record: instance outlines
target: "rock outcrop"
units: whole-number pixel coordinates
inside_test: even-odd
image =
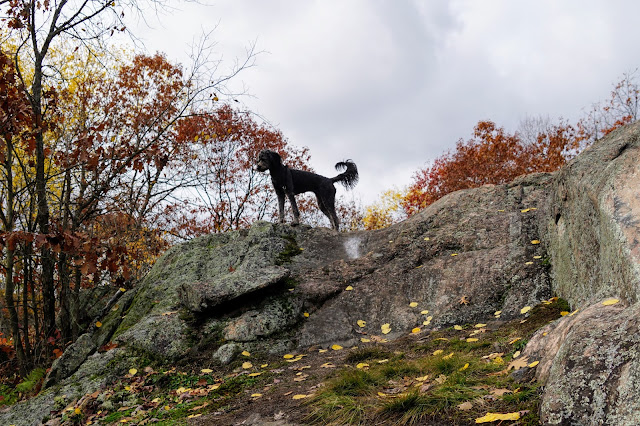
[[[227,364],[241,351],[276,353],[315,346],[352,345],[365,336],[372,339],[393,339],[417,327],[426,329],[515,318],[524,306],[533,306],[555,295],[567,299],[576,311],[541,329],[525,348],[524,355],[541,362],[536,370],[537,380],[545,385],[540,414],[545,424],[640,424],[640,365],[638,303],[640,276],[640,193],[640,123],[619,130],[593,145],[558,173],[526,175],[509,184],[461,191],[448,195],[412,218],[383,230],[339,234],[327,229],[256,222],[250,229],[203,237],[169,249],[135,291],[130,291],[102,321],[103,327],[79,339],[52,368],[48,382],[57,384],[14,412],[31,406],[28,424],[36,424],[50,410],[54,400],[74,379],[93,377],[82,390],[89,391],[107,380],[110,371],[124,370],[139,356],[169,363],[205,357]],[[103,353],[96,349],[110,340],[119,346]],[[602,305],[606,298],[616,298],[619,303]],[[4,413],[0,422],[16,420]]]

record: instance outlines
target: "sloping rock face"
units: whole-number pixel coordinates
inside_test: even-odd
[[[558,173],[553,185],[545,236],[553,266],[554,288],[558,295],[570,301],[576,311],[539,331],[528,344],[523,355],[541,361],[536,373],[538,381],[546,385],[541,404],[541,418],[544,424],[619,425],[640,425],[640,307],[638,303],[640,284],[640,122],[619,130],[595,144]],[[615,297],[619,302],[612,305],[601,303]]]

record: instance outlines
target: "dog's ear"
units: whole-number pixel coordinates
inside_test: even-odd
[[[268,150],[267,152],[269,156],[271,161],[275,163],[281,164],[282,163],[282,159],[280,155],[276,152]]]

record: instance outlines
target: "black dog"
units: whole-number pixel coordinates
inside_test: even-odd
[[[348,189],[353,188],[358,181],[358,173],[356,165],[350,160],[337,163],[334,167],[339,171],[345,169],[344,172],[331,179],[314,173],[290,168],[282,164],[282,159],[278,153],[268,150],[262,150],[259,155],[256,169],[262,172],[269,170],[274,188],[278,197],[279,207],[279,222],[284,224],[284,212],[285,194],[289,198],[294,216],[293,225],[299,224],[299,212],[294,195],[310,191],[315,193],[320,209],[329,219],[334,230],[339,230],[339,222],[335,208],[335,195],[336,191],[333,185],[334,182],[340,182]]]

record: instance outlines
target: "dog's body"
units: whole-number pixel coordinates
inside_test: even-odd
[[[347,188],[353,188],[358,180],[358,173],[356,165],[350,159],[335,165],[337,170],[345,169],[344,172],[332,178],[328,178],[314,173],[290,168],[282,164],[282,159],[278,153],[268,150],[262,150],[258,158],[257,169],[262,172],[269,170],[274,188],[278,197],[279,207],[279,222],[284,224],[284,212],[285,196],[289,198],[294,216],[293,225],[299,224],[299,212],[294,195],[306,192],[315,192],[320,210],[330,219],[332,229],[339,230],[339,222],[335,208],[335,195],[336,191],[333,183],[340,182]]]

